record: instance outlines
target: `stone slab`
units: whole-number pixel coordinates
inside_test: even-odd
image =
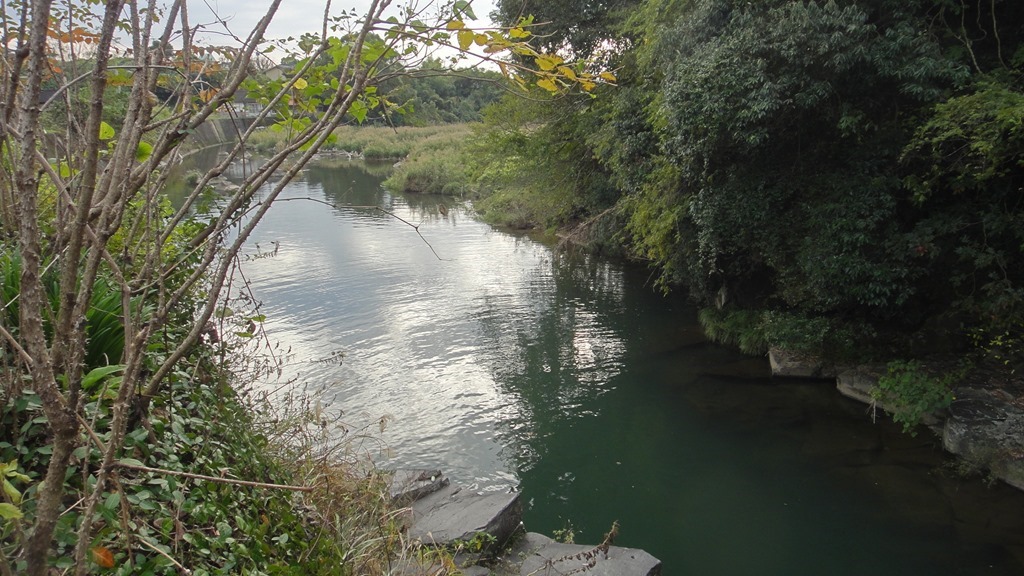
[[[990,390],[967,388],[960,388],[955,391],[956,398],[950,406],[942,434],[944,449],[977,465],[989,469],[994,476],[1019,489],[1024,490],[1024,409]]]
[[[836,366],[817,357],[792,352],[776,348],[769,348],[769,360],[773,376],[801,378],[827,379],[836,378]]]
[[[459,541],[470,541],[477,533],[486,532],[494,537],[498,545],[503,545],[521,525],[522,513],[519,492],[480,494],[449,485],[412,503],[408,533],[411,539],[429,545],[447,546]]]
[[[881,402],[876,402],[871,393],[876,387],[880,377],[886,373],[885,366],[863,365],[842,370],[836,377],[838,391],[844,396],[871,405],[877,404],[880,408],[887,409]]]
[[[661,562],[644,550],[613,546],[608,548],[607,554],[593,546],[560,543],[538,533],[527,533],[508,552],[495,569],[498,574],[513,576],[573,574],[585,574],[589,576],[659,576],[661,572]]]

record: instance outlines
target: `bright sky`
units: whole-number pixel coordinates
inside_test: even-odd
[[[297,37],[306,32],[320,32],[326,0],[283,0],[267,36],[273,38]],[[214,8],[221,17],[229,22],[229,26],[235,34],[244,38],[264,13],[269,0],[206,0],[207,5]],[[411,4],[416,8],[425,9],[423,20],[428,23],[431,17],[437,14],[436,2],[429,0],[395,0],[387,15],[398,15],[401,8]],[[370,4],[370,0],[333,0],[331,7],[332,16],[344,11],[356,11],[361,15],[365,14]],[[495,0],[471,0],[471,7],[478,18],[471,26],[489,26],[490,22],[488,15],[494,8]],[[192,22],[211,22],[212,18],[201,2],[190,3],[190,18]]]

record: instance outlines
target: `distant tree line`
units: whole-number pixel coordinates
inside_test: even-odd
[[[367,111],[366,117],[351,119],[368,125],[421,126],[456,123],[475,122],[482,120],[481,112],[486,106],[495,102],[509,89],[501,72],[477,67],[453,68],[449,63],[437,58],[427,58],[414,65],[403,64],[393,57],[394,62],[381,66],[386,72],[375,88],[380,97],[378,105]],[[296,59],[292,57],[284,60],[280,67],[289,70],[295,65]]]

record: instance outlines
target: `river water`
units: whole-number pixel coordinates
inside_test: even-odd
[[[578,543],[598,543],[613,521],[621,523],[619,545],[643,547],[664,561],[664,574],[735,575],[1024,575],[1024,494],[956,473],[928,432],[910,438],[882,418],[873,424],[864,406],[839,397],[830,383],[771,379],[766,359],[751,359],[705,341],[685,297],[655,292],[645,269],[553,249],[524,236],[493,230],[447,199],[393,196],[379,187],[386,167],[335,160],[307,169],[251,237],[242,267],[267,318],[265,329],[287,359],[282,378],[315,391],[325,406],[343,411],[352,446],[388,466],[442,468],[458,483],[483,491],[518,489],[523,495],[527,528],[545,533],[571,528]]]

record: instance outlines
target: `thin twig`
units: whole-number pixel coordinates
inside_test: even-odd
[[[32,358],[19,343],[16,338],[1,325],[0,326],[0,335],[2,335],[8,340],[10,344],[26,364],[26,367],[31,368],[34,362]]]
[[[165,552],[153,544],[149,542],[139,534],[134,534],[138,541],[164,557],[172,563],[185,575],[191,575],[192,571],[186,568],[181,564]]]
[[[314,487],[275,484],[241,480],[203,475],[171,470],[155,468],[145,466],[129,464],[122,461],[114,462],[112,467],[129,469],[146,472],[183,477],[217,483],[255,487],[306,492],[314,491]]]
[[[76,415],[80,425],[85,429],[87,433],[93,441],[97,446],[101,452],[106,452],[106,447],[100,438],[98,437],[89,424],[81,415]]]

